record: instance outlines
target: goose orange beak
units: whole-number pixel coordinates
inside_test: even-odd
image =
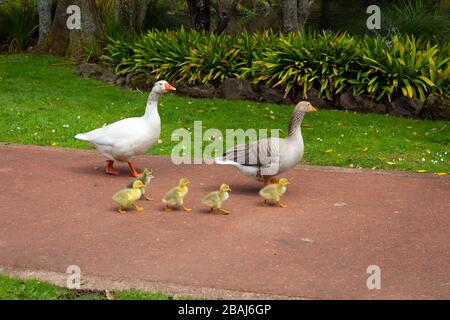
[[[318,110],[313,106],[312,105],[310,111],[313,112],[317,112]]]
[[[168,93],[170,91],[174,91],[177,89],[168,83],[165,84],[165,89]]]

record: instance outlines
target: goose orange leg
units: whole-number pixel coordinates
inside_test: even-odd
[[[132,162],[128,162],[128,164],[130,171],[130,175],[133,177],[138,177],[142,175],[142,174],[139,173],[135,168],[133,163]]]
[[[278,184],[279,183],[279,179],[275,177],[274,177],[270,179],[270,184]]]
[[[265,187],[266,186],[270,184],[276,184],[280,181],[275,177],[265,177],[263,178],[264,182]]]
[[[106,163],[105,167],[105,171],[107,174],[114,175],[118,175],[119,173],[119,171],[118,170],[114,168],[113,163],[114,165],[114,161],[110,160],[107,160]]]

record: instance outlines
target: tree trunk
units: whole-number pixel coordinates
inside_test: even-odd
[[[198,31],[210,31],[210,0],[187,0],[188,5],[189,9],[189,14],[191,19],[191,23],[193,28]]]
[[[297,10],[297,0],[283,0],[282,5],[282,29],[284,33],[294,32],[298,31],[299,28]]]
[[[311,11],[311,7],[314,1],[312,0],[298,0],[297,4],[297,8],[298,20],[299,27],[303,27],[306,23]]]
[[[120,6],[120,0],[116,0],[115,5],[115,14],[116,20],[125,25],[128,25],[129,30],[136,32],[138,32],[142,30],[145,18],[147,11],[148,4],[148,0],[127,0],[126,3]]]
[[[128,0],[129,16],[129,26],[130,30],[136,31],[136,0],[130,0],[129,2]]]
[[[237,15],[237,10],[238,0],[213,0],[212,5],[216,12],[217,18],[217,25],[214,31],[215,34],[220,34],[224,32],[228,25],[232,17]]]
[[[136,27],[138,31],[142,31],[146,14],[147,12],[148,4],[148,0],[140,0],[138,1],[137,2],[137,6],[136,23]]]
[[[39,17],[39,43],[47,36],[50,31],[52,23],[52,12],[53,0],[38,0],[37,2],[37,6]]]
[[[37,47],[37,51],[58,55],[71,57],[78,60],[82,58],[85,47],[91,47],[97,45],[103,38],[103,33],[98,12],[96,7],[95,0],[59,0],[57,4],[54,20],[50,32],[41,42]],[[81,18],[81,28],[70,30],[67,25],[67,21],[71,14],[66,13],[67,9],[69,5],[76,5],[80,8]]]
[[[121,0],[115,0],[114,11],[115,22],[120,23],[121,19]]]
[[[282,5],[282,28],[283,32],[297,32],[300,28],[304,26],[308,18],[310,13],[311,7],[314,1],[312,0],[283,0]]]

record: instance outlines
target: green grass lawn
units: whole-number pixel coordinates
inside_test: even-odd
[[[66,288],[56,286],[48,282],[32,279],[25,280],[2,275],[0,275],[0,300],[107,300],[106,294],[102,292],[77,290],[70,290]],[[164,300],[178,299],[175,297],[161,293],[149,293],[134,290],[130,291],[119,291],[111,292],[116,300]]]
[[[91,148],[89,144],[73,139],[76,133],[88,131],[124,117],[139,116],[143,114],[148,93],[142,93],[112,86],[96,80],[81,78],[72,74],[73,67],[68,60],[51,56],[22,54],[0,57],[0,141],[28,144],[82,148]],[[450,128],[448,122],[416,120],[389,116],[327,110],[306,115],[302,128],[305,144],[304,161],[308,164],[410,171],[423,170],[430,172],[450,172],[449,151]],[[150,154],[169,155],[176,142],[171,141],[171,133],[178,128],[193,128],[194,120],[202,120],[204,128],[218,128],[224,133],[225,129],[278,128],[286,135],[288,119],[292,111],[292,106],[259,103],[252,101],[231,101],[219,99],[195,99],[171,95],[163,96],[159,109],[162,120],[161,142],[150,150]]]

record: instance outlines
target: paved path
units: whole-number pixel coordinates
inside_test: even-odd
[[[450,178],[421,174],[405,174],[300,166],[284,175],[293,181],[284,199],[288,209],[262,207],[257,192],[260,185],[240,175],[232,168],[205,165],[175,166],[166,157],[140,157],[137,167],[152,166],[156,177],[149,189],[156,201],[139,203],[145,207],[144,213],[114,214],[111,195],[128,181],[127,171],[124,165],[120,177],[105,176],[99,167],[104,161],[97,153],[89,151],[0,144],[0,266],[64,273],[68,265],[79,265],[83,274],[113,279],[173,284],[180,287],[222,289],[234,292],[249,292],[307,298],[439,298],[450,299],[450,264],[449,245],[450,223]],[[192,212],[165,213],[159,200],[167,189],[175,184],[181,175],[192,179],[191,190],[186,200],[188,206],[195,207]],[[199,202],[200,196],[217,187],[222,182],[228,182],[233,190],[226,207],[233,212],[228,216],[208,214]],[[368,290],[366,284],[368,265],[378,265],[381,269],[381,290]]]

